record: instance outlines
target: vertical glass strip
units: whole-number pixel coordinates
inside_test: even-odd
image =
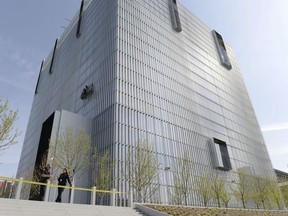
[[[53,53],[50,65],[49,74],[52,74],[53,71],[52,71],[54,60],[55,55],[57,47],[58,39],[58,37],[55,42]]]
[[[43,66],[45,59],[44,61],[43,59],[41,64],[39,73],[36,86],[35,90],[35,94],[39,93],[38,92],[38,87],[40,79]]]
[[[77,28],[76,36],[78,39],[81,35],[81,27],[82,15],[84,4],[84,0],[82,0],[80,8],[78,21]]]
[[[218,162],[217,167],[219,168],[223,168],[224,166],[223,162],[222,157],[220,146],[219,144],[215,143],[216,154],[217,162]]]
[[[179,14],[176,0],[171,0],[171,5],[172,11],[171,9],[173,22],[174,23],[174,27],[177,32],[181,32],[182,30],[181,21],[180,23],[180,18]]]
[[[231,167],[231,164],[229,155],[226,143],[218,146],[220,146],[220,148],[222,157],[223,167],[229,169],[230,171]]]
[[[222,37],[219,33],[214,30],[212,32],[215,42],[219,56],[220,56],[221,64],[227,68],[228,70],[232,69],[232,64],[231,66],[230,60],[228,56],[227,51],[225,46],[224,41]]]

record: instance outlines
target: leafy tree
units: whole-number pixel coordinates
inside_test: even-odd
[[[279,177],[276,179],[274,180],[276,181],[281,193],[281,196],[283,200],[284,207],[286,206],[287,209],[288,205],[288,190],[287,177],[283,176],[284,177]]]
[[[40,162],[40,163],[35,165],[35,168],[31,167],[25,170],[25,172],[23,172],[21,176],[23,176],[24,180],[31,180],[35,182],[39,182],[42,171],[42,170],[47,164],[46,162],[47,154],[45,153],[42,158]],[[27,183],[23,183],[21,190],[21,199],[39,200],[40,189],[40,185],[36,184]]]
[[[136,200],[139,202],[145,202],[158,190],[159,184],[157,183],[158,179],[158,168],[156,154],[153,147],[150,146],[148,142],[144,141],[138,141],[135,146],[130,148],[126,156],[126,167],[121,170],[122,174],[125,179],[128,179],[129,186],[136,191]]]
[[[73,171],[74,176],[80,177],[83,173],[85,168],[87,168],[94,160],[97,155],[97,153],[92,146],[92,142],[90,136],[85,133],[82,129],[78,130],[68,127],[60,131],[58,137],[54,140],[50,140],[49,151],[50,155],[53,159],[53,167],[60,169],[66,167],[70,172]]]
[[[0,152],[3,151],[8,148],[12,145],[17,143],[16,139],[20,134],[20,133],[16,127],[16,129],[12,126],[14,125],[17,118],[18,111],[14,111],[10,109],[9,110],[8,101],[7,99],[5,102],[0,98]]]
[[[260,205],[261,203],[263,207],[265,210],[266,208],[266,206],[269,205],[269,188],[270,180],[266,177],[267,178],[262,178],[257,176],[255,177],[254,177],[252,182],[253,192],[252,198],[254,202],[259,209]]]
[[[250,176],[243,170],[239,170],[239,172],[237,172],[237,175],[235,179],[236,179],[231,186],[231,188],[232,192],[236,199],[240,201],[242,204],[244,209],[246,209],[246,205],[247,203],[251,198],[251,186],[250,188],[251,182],[251,176]]]
[[[229,203],[231,199],[231,196],[227,189],[226,185],[225,185],[221,195],[220,197],[221,203],[223,203],[226,209],[227,208],[228,208]]]
[[[211,186],[212,198],[219,208],[221,207],[221,203],[223,202],[226,208],[227,206],[228,208],[228,204],[230,200],[230,196],[226,189],[225,185],[225,181],[220,177],[218,173],[212,177],[211,182]]]
[[[286,207],[287,205],[288,207],[288,185],[283,185],[281,186],[280,187],[281,193]]]
[[[268,188],[269,192],[269,196],[272,202],[272,204],[276,205],[280,211],[283,207],[283,201],[280,189],[279,188],[277,179],[271,180],[270,178],[269,180]]]
[[[105,153],[98,158],[96,160],[94,176],[95,178],[95,184],[97,189],[102,190],[106,190],[106,191],[111,189],[112,181],[112,175],[114,164],[114,163],[111,159],[111,157],[108,151],[105,152]],[[108,194],[107,193],[101,192],[97,192],[97,196],[101,197],[100,198],[100,203],[102,206],[104,196]]]
[[[198,196],[200,201],[204,204],[204,205],[206,208],[209,201],[210,201],[212,197],[211,184],[211,179],[209,175],[208,174],[201,176],[197,176],[195,182],[195,192],[196,192]]]
[[[188,205],[188,196],[190,193],[192,189],[192,178],[193,166],[193,162],[191,162],[189,156],[187,152],[185,152],[182,158],[180,158],[176,159],[176,163],[174,166],[175,171],[173,173],[173,177],[174,187],[172,196],[175,203],[179,205],[184,201],[184,205]]]

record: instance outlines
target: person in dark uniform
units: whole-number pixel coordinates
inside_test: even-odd
[[[52,166],[50,165],[52,164],[47,164],[46,167],[41,170],[40,180],[39,182],[43,183],[47,183],[48,180],[51,176],[50,170]],[[40,201],[44,201],[45,192],[46,190],[46,186],[44,185],[40,185]]]
[[[60,175],[58,179],[58,185],[61,186],[66,186],[67,182],[67,180],[70,185],[71,188],[71,183],[67,170],[67,168],[63,168],[63,172]],[[61,197],[62,193],[64,190],[64,188],[60,187],[58,187],[58,195],[55,201],[56,202],[62,203],[61,202]]]

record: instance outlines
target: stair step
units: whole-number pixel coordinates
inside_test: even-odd
[[[139,212],[132,208],[128,207],[117,207],[94,205],[95,206],[90,205],[76,204],[64,203],[46,202],[26,200],[19,200],[0,198],[0,216],[34,216],[42,216],[46,215],[61,216],[77,216],[81,215],[90,216],[145,216],[140,212]]]

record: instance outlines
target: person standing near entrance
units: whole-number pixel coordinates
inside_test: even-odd
[[[63,172],[60,175],[58,179],[58,185],[61,186],[66,186],[67,182],[67,180],[70,185],[71,188],[71,183],[68,173],[67,168],[63,168]],[[64,188],[60,187],[58,187],[58,195],[55,201],[56,202],[57,202],[61,203],[62,199],[61,201],[61,196],[64,190]]]
[[[48,179],[52,176],[51,175],[50,171],[52,166],[50,165],[52,164],[47,164],[46,167],[41,170],[40,181],[38,182],[43,183],[47,183]],[[40,185],[40,201],[44,201],[45,192],[46,190],[46,185]]]

